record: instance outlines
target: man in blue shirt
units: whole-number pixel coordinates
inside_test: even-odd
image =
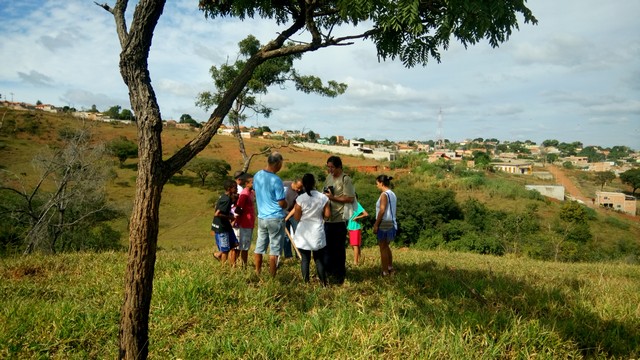
[[[269,155],[267,167],[263,170],[258,171],[254,176],[253,186],[255,193],[258,212],[258,229],[254,259],[257,274],[260,275],[261,271],[263,257],[269,245],[269,270],[272,276],[276,276],[277,264],[277,259],[280,253],[284,236],[285,216],[284,210],[287,205],[283,182],[276,174],[282,168],[283,162],[283,157],[279,152],[274,152]]]

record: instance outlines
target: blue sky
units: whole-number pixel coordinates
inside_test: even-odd
[[[438,112],[442,110],[442,136],[453,141],[481,137],[512,141],[528,139],[540,143],[546,139],[605,146],[624,145],[640,150],[640,19],[640,1],[542,0],[527,2],[540,23],[536,26],[522,24],[508,42],[495,49],[483,43],[466,49],[454,43],[442,56],[442,63],[431,62],[425,67],[406,69],[398,62],[378,62],[373,44],[361,40],[347,48],[323,49],[306,55],[295,65],[300,72],[349,84],[346,94],[334,99],[296,93],[293,89],[273,89],[261,100],[276,109],[270,119],[251,117],[246,125],[268,125],[273,129],[312,130],[324,136],[341,135],[350,138],[405,140],[437,139],[438,131]],[[56,105],[88,109],[95,104],[102,112],[115,104],[130,109],[127,90],[118,71],[119,47],[111,15],[89,0],[45,1],[22,1],[0,0],[0,93],[4,99],[34,103],[38,100]],[[208,68],[236,58],[238,40],[254,33],[264,44],[279,30],[272,23],[261,21],[207,20],[197,9],[197,0],[176,0],[168,2],[155,34],[149,61],[152,80],[164,119],[176,119],[186,112],[199,120],[208,119],[208,114],[194,105],[197,93],[212,89]]]

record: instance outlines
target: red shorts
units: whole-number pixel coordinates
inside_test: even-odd
[[[349,230],[349,238],[350,246],[361,246],[362,244],[361,234],[361,230],[359,229],[357,230]]]

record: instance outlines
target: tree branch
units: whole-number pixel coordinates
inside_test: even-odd
[[[121,47],[123,50],[128,40],[128,36],[127,27],[124,14],[125,14],[128,3],[128,0],[118,0],[114,8],[111,8],[107,3],[101,4],[94,1],[95,4],[112,14],[114,18],[116,26],[116,31],[118,35]]]

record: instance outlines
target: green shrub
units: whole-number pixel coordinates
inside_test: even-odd
[[[470,252],[481,254],[503,255],[504,250],[499,241],[493,237],[489,237],[473,232],[467,232],[457,240],[446,244],[446,248],[452,250]]]
[[[64,247],[60,250],[64,252],[75,251],[104,251],[123,250],[124,248],[121,241],[122,237],[121,233],[113,229],[110,225],[102,223],[94,227],[85,227],[66,234],[64,240]]]
[[[327,174],[326,170],[322,167],[310,164],[306,162],[299,163],[295,162],[293,163],[286,163],[286,168],[281,170],[278,174],[279,177],[284,180],[293,180],[297,178],[302,178],[303,174],[309,173],[313,174],[316,180],[316,185],[320,190],[324,182]],[[352,175],[351,172],[348,172],[349,175]]]
[[[451,190],[432,187],[428,189],[406,188],[394,190],[398,198],[398,203],[397,216],[403,228],[398,240],[408,244],[413,244],[422,238],[422,232],[428,229],[436,228],[441,224],[456,220],[463,219],[463,213],[455,198],[455,193]]]

